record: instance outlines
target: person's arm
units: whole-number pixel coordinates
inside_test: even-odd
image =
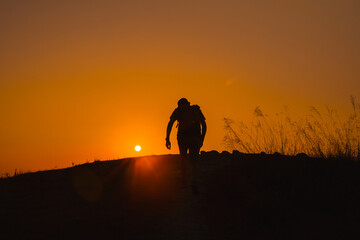
[[[172,128],[173,125],[175,121],[176,120],[171,118],[167,126],[166,137],[166,147],[169,149],[171,149],[171,144],[169,138],[170,140],[170,135]]]
[[[200,124],[201,122],[202,128],[200,129],[202,129],[201,133],[202,139],[203,142],[206,134],[207,129],[207,125],[205,121],[205,119],[201,119]]]

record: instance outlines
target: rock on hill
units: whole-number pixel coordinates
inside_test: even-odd
[[[0,235],[2,239],[189,239],[337,239],[356,239],[360,237],[360,164],[352,161],[333,159],[312,159],[303,154],[296,157],[283,156],[279,154],[270,155],[262,154],[220,153],[214,152],[201,152],[200,171],[199,195],[193,195],[190,189],[181,185],[178,163],[179,155],[150,156],[109,161],[96,162],[65,169],[30,173],[0,180]]]

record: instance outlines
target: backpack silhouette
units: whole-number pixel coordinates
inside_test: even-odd
[[[200,126],[201,116],[202,114],[198,105],[191,105],[191,106],[184,108],[178,108],[178,119],[177,117],[178,123],[178,129],[179,133],[197,134],[201,134],[201,130]]]

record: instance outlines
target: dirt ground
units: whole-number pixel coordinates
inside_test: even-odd
[[[278,155],[229,153],[203,152],[200,162],[199,183],[199,193],[194,195],[189,186],[182,186],[178,155],[149,156],[129,159],[96,162],[65,169],[37,172],[0,180],[0,227],[2,239],[177,239],[315,239],[321,238],[334,239],[354,239],[360,237],[360,168],[359,163],[341,159],[312,159],[305,156],[291,157]]]

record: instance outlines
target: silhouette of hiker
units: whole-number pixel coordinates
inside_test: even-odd
[[[190,170],[192,191],[196,194],[198,191],[197,182],[197,178],[199,155],[200,148],[202,147],[207,128],[205,118],[198,105],[191,105],[186,98],[181,98],[178,102],[178,106],[173,112],[170,117],[170,120],[167,126],[166,139],[166,147],[171,150],[171,143],[169,139],[172,127],[174,122],[178,120],[178,130],[177,137],[180,155],[182,179],[185,187],[187,184],[187,177],[188,179],[187,169]],[[189,151],[189,157],[187,152]]]

